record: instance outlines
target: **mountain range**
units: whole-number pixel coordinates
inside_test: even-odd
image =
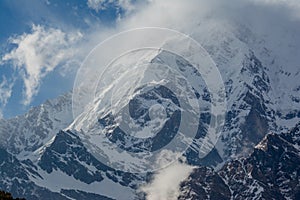
[[[238,24],[225,24],[226,28],[208,20],[199,23],[191,35],[202,44],[215,62],[223,78],[226,90],[227,106],[226,121],[221,135],[213,150],[205,158],[199,158],[199,145],[212,116],[205,106],[200,117],[200,125],[196,136],[192,144],[184,153],[187,164],[195,166],[192,172],[180,185],[180,193],[177,199],[300,199],[299,171],[300,142],[300,81],[300,67],[293,60],[280,57],[268,44],[268,38],[258,36],[251,30],[251,26]],[[24,197],[28,199],[98,199],[143,199],[148,197],[139,190],[140,186],[151,181],[152,173],[143,174],[127,172],[107,166],[92,154],[82,140],[80,131],[84,129],[87,133],[96,133],[100,126],[106,130],[108,138],[114,142],[120,142],[125,149],[127,140],[122,135],[108,111],[91,121],[96,105],[91,105],[87,111],[73,121],[72,112],[72,93],[68,93],[55,99],[47,101],[41,105],[31,109],[27,114],[13,118],[0,120],[0,188],[13,194],[14,197]],[[165,100],[176,102],[171,93],[162,86],[148,91],[145,95],[138,96],[129,106],[135,112],[135,118],[143,124],[149,120],[146,116],[143,102],[151,97],[157,102]],[[165,145],[169,139],[164,131],[173,129],[179,120],[175,105],[166,124],[160,135],[152,141],[142,141],[147,148],[154,149]],[[186,70],[191,66],[182,59],[162,51],[158,51],[147,58],[152,63],[171,64]],[[204,106],[210,103],[210,96],[205,85],[198,97]],[[136,146],[141,146],[138,140]]]

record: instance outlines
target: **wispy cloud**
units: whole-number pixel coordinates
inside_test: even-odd
[[[12,94],[13,87],[14,83],[14,80],[9,80],[4,76],[2,76],[2,82],[0,84],[0,119],[4,117],[3,116],[2,110],[6,105]]]
[[[264,13],[267,17],[267,19],[261,18],[262,21],[270,20],[269,15],[276,13],[279,16],[273,15],[275,22],[277,18],[287,18],[287,16],[292,16],[300,13],[300,1],[296,0],[231,0],[230,2],[217,0],[189,0],[185,1],[177,0],[166,0],[162,1],[158,0],[150,0],[146,6],[134,15],[124,20],[122,25],[139,26],[166,26],[180,29],[189,25],[199,24],[204,19],[215,18],[231,20],[244,20],[252,18],[257,19],[256,12],[261,13],[263,10],[268,12]],[[246,11],[247,15],[242,14]]]
[[[180,193],[179,188],[180,190],[180,183],[186,179],[192,171],[193,167],[184,163],[176,162],[169,166],[159,171],[154,177],[154,178],[151,183],[148,184],[141,188],[142,191],[146,193],[146,199],[149,200],[176,200]]]
[[[98,12],[98,11],[107,9],[107,7],[112,5],[112,4],[123,9],[124,11],[129,12],[134,10],[135,8],[135,4],[137,4],[137,2],[132,0],[88,0],[87,3],[88,7],[89,7],[94,10]]]
[[[82,37],[81,32],[70,33],[66,33],[58,29],[52,28],[46,28],[40,25],[32,25],[31,33],[25,33],[21,35],[10,38],[9,42],[17,46],[17,47],[2,57],[3,62],[11,61],[16,70],[20,71],[21,76],[24,82],[25,87],[24,92],[24,105],[30,104],[33,98],[38,92],[42,79],[49,73],[75,55],[77,50],[74,46]]]

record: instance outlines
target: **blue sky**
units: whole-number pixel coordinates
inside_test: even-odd
[[[125,15],[125,11],[118,1],[92,0],[28,0],[24,1],[12,0],[4,0],[0,2],[0,97],[0,117],[9,118],[23,113],[32,107],[40,104],[50,98],[54,98],[72,89],[74,79],[81,60],[87,52],[78,48],[85,40],[85,36],[95,29],[114,27],[118,19]]]

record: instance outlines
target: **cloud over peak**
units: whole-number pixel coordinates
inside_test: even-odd
[[[190,174],[192,171],[194,167],[191,166],[177,161],[175,162],[169,166],[161,170],[156,174],[155,173],[154,178],[151,183],[148,184],[141,188],[142,191],[145,192],[147,200],[176,200],[180,193],[179,189],[180,187],[180,183],[186,179]]]

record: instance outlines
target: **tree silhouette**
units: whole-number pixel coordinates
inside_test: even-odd
[[[14,199],[10,193],[4,191],[0,191],[0,200],[26,200],[23,198],[18,198]]]

